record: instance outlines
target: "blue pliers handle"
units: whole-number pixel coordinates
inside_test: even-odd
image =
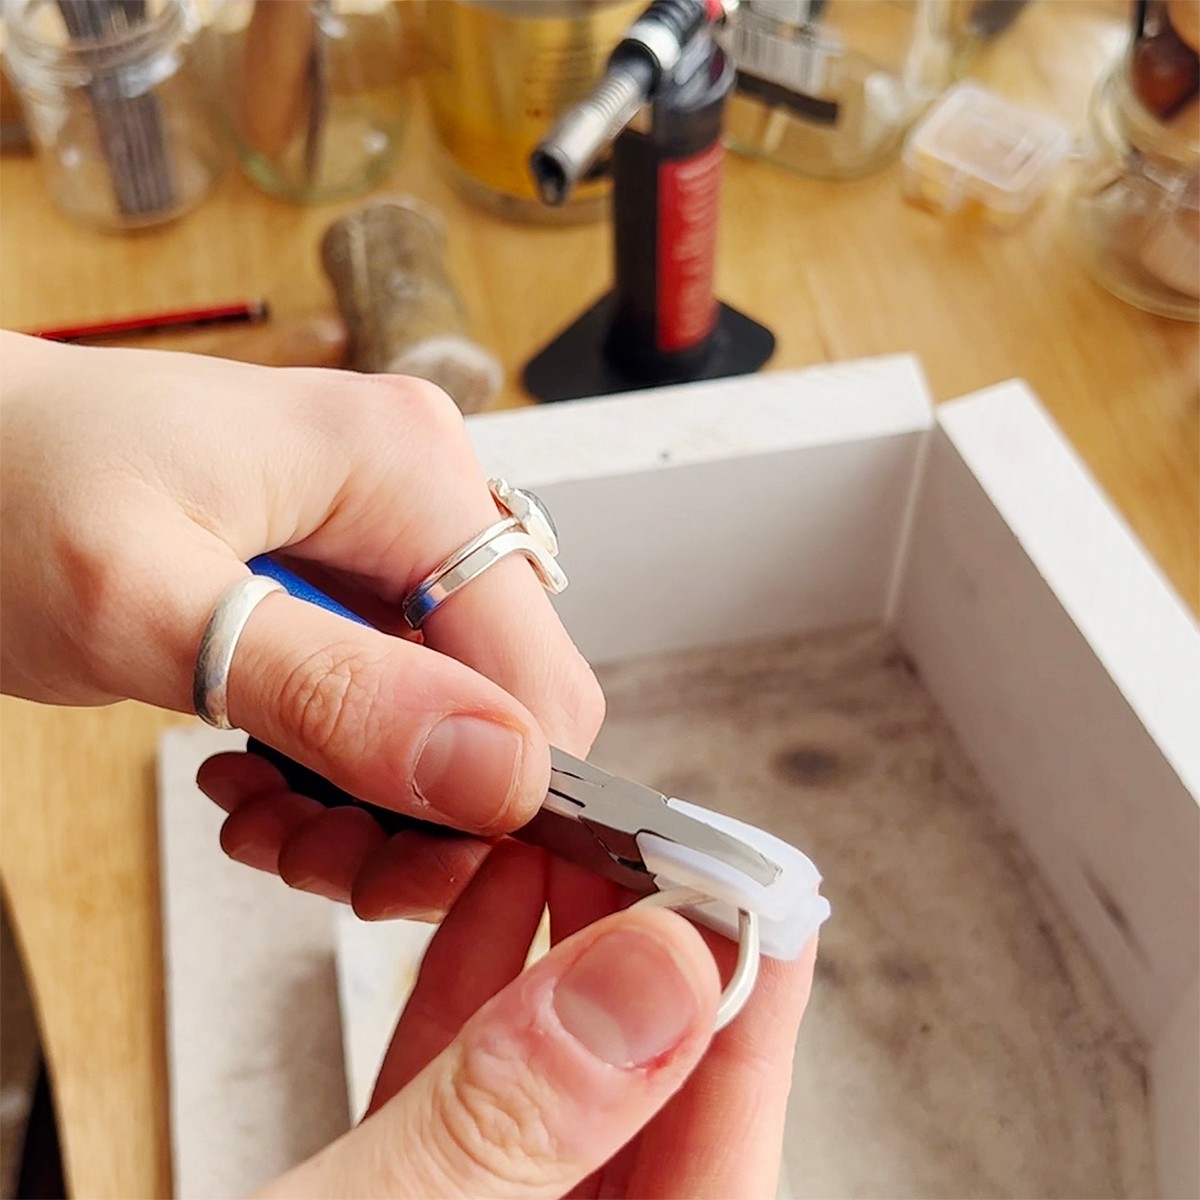
[[[371,627],[370,623],[267,555],[260,555],[250,560],[247,565],[254,574],[276,580],[291,596],[305,601],[364,626]]]
[[[416,829],[441,836],[463,836],[445,827],[427,822],[360,800],[334,785],[322,776],[255,738],[249,738],[247,750],[265,759],[278,769],[293,792],[310,797],[327,808],[354,806],[369,812],[389,835],[403,831]],[[370,623],[267,555],[263,555],[250,560],[247,564],[253,573],[274,579],[293,597],[306,601],[337,615],[368,627]]]
[[[639,894],[656,890],[655,874],[642,855],[642,834],[683,846],[765,887],[779,874],[777,865],[741,839],[671,807],[666,796],[655,789],[611,774],[552,747],[550,781],[545,801],[530,821],[512,834],[515,838],[546,848],[560,857],[606,877]],[[368,811],[388,834],[416,829],[443,837],[462,837],[461,833],[357,799],[317,773],[252,737],[246,748],[276,766],[292,790],[331,808],[351,805]],[[274,579],[290,594],[369,628],[371,624],[266,555],[249,562],[252,572]]]

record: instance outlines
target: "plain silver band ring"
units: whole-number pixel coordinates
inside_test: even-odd
[[[560,573],[553,559],[539,543],[521,528],[515,519],[509,518],[490,527],[455,553],[417,585],[403,601],[404,620],[414,629],[418,629],[430,614],[454,594],[504,557],[516,553],[524,554],[534,566],[545,585],[561,589],[554,577]]]
[[[193,678],[193,702],[197,715],[208,724],[220,729],[232,729],[228,714],[228,683],[234,652],[250,616],[261,601],[274,592],[284,591],[282,585],[273,579],[252,575],[234,584],[219,600],[203,632]]]
[[[474,538],[457,549],[424,577],[406,596],[403,601],[404,618],[411,628],[418,629],[421,623],[447,596],[443,596],[435,602],[429,602],[426,598],[436,587],[439,581],[461,564],[463,560],[495,538],[509,531],[521,527],[515,517],[508,516],[489,526]]]
[[[415,592],[426,586],[442,574],[452,569],[465,558],[494,538],[510,530],[519,528],[520,524],[514,516],[507,516],[490,525],[474,538],[460,547],[431,571],[427,575],[413,590]]]
[[[714,1031],[719,1031],[727,1025],[740,1013],[753,991],[757,979],[761,955],[759,921],[758,914],[739,908],[738,954],[734,970],[719,1000]],[[680,886],[646,894],[633,906],[664,907],[675,910],[701,905],[712,901],[712,897],[692,888]]]

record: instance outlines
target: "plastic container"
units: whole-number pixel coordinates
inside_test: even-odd
[[[1074,146],[1070,130],[1054,120],[1014,104],[975,84],[959,84],[948,92],[913,131],[902,154],[905,195],[916,204],[999,232],[1017,226],[1042,196]]]

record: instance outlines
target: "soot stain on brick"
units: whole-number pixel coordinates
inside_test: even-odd
[[[815,971],[815,977],[819,983],[830,988],[835,989],[845,986],[848,981],[847,972],[841,959],[833,956],[827,952],[823,952],[816,958]]]
[[[918,682],[921,678],[920,672],[912,658],[902,650],[898,648],[886,654],[882,661],[882,665],[887,669],[894,671],[898,671]]]
[[[876,969],[881,979],[890,984],[900,987],[920,987],[929,984],[933,978],[933,972],[929,964],[921,959],[901,953],[891,953],[878,958]]]
[[[853,767],[845,758],[834,751],[817,745],[801,744],[783,749],[774,758],[773,765],[777,774],[789,783],[806,786],[826,786],[840,781],[853,772]]]
[[[1107,888],[1086,864],[1081,864],[1081,871],[1088,886],[1099,905],[1133,953],[1144,962],[1148,962],[1148,957],[1123,909]]]
[[[712,779],[701,772],[685,771],[667,773],[655,781],[654,786],[666,796],[701,803],[712,800]]]

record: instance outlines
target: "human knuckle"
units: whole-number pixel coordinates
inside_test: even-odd
[[[293,377],[294,386],[289,389],[280,388],[277,398],[283,420],[318,440],[336,442],[344,437],[347,429],[353,429],[357,422],[347,420],[347,413],[354,411],[365,391],[362,376],[348,371],[325,371],[318,373],[301,372]]]
[[[414,377],[390,375],[378,375],[370,377],[372,396],[369,402],[380,407],[386,415],[386,419],[398,421],[409,431],[416,431],[424,437],[456,438],[465,436],[465,425],[462,413],[444,390],[432,382]]]
[[[118,648],[127,636],[131,610],[137,598],[129,589],[128,580],[137,576],[130,569],[125,549],[110,532],[84,522],[60,532],[54,550],[60,577],[65,585],[65,628],[79,631],[76,647],[81,665],[90,676],[104,683],[116,658],[120,658]]]
[[[115,567],[113,547],[102,539],[96,539],[89,531],[74,529],[62,533],[57,542],[55,553],[74,609],[84,624],[92,626],[102,620],[113,604],[114,585],[120,576]]]
[[[435,1095],[434,1118],[445,1139],[445,1151],[459,1163],[466,1163],[496,1182],[521,1187],[544,1178],[546,1169],[561,1159],[559,1139],[555,1136],[551,1119],[552,1098],[546,1085],[520,1062],[498,1060],[485,1050],[476,1049],[468,1054]]]

